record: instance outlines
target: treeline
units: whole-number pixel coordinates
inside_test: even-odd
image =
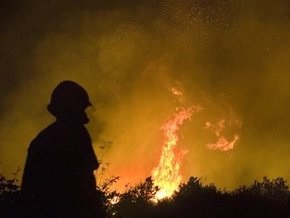
[[[180,189],[170,199],[166,199],[158,202],[152,201],[158,189],[153,184],[151,178],[148,178],[143,182],[133,187],[129,187],[126,192],[120,193],[110,190],[112,184],[118,181],[118,178],[111,179],[101,186],[97,193],[100,200],[98,207],[102,208],[103,214],[101,216],[109,218],[113,217],[120,218],[189,218],[241,218],[260,218],[285,218],[290,217],[290,212],[289,201],[290,195],[289,188],[286,181],[282,178],[271,179],[264,177],[262,181],[254,181],[250,186],[243,186],[233,191],[220,190],[214,184],[206,185],[202,184],[201,179],[195,177],[191,177],[188,182],[180,185]],[[19,201],[21,190],[17,183],[17,179],[8,179],[0,175],[0,217],[6,217],[13,218],[15,212],[19,206]]]

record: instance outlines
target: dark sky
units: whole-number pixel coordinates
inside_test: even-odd
[[[75,80],[88,89],[96,109],[90,112],[91,122],[88,127],[92,135],[97,154],[110,164],[105,176],[120,175],[124,183],[139,181],[149,175],[158,160],[162,143],[161,125],[175,112],[176,107],[188,107],[199,104],[205,109],[201,112],[193,115],[192,120],[186,123],[181,130],[182,141],[180,146],[189,152],[183,157],[182,170],[185,181],[190,175],[200,176],[208,182],[215,182],[218,186],[232,188],[266,176],[272,177],[283,176],[290,181],[290,133],[290,2],[286,0],[193,0],[95,1],[91,0],[79,1],[2,1],[0,9],[0,70],[1,74],[0,87],[0,150],[1,170],[6,174],[11,174],[19,165],[22,170],[29,143],[38,132],[53,120],[46,110],[50,94],[57,83],[65,79]],[[232,150],[226,152],[208,149],[207,144],[216,142],[216,135],[204,128],[206,121],[215,124],[224,119],[225,127],[222,134],[230,141],[236,133],[240,137]],[[169,91],[174,87],[183,92],[184,96],[182,100],[178,99]],[[99,145],[106,145],[106,149],[100,150]]]

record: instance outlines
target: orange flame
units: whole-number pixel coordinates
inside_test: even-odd
[[[210,149],[216,150],[227,151],[228,151],[233,149],[235,144],[239,139],[241,137],[237,134],[234,134],[233,139],[231,140],[222,135],[222,131],[225,129],[226,125],[226,121],[224,118],[215,124],[211,124],[213,123],[207,122],[205,124],[205,129],[209,129],[212,130],[217,138],[217,140],[215,143],[211,143],[206,146]],[[240,128],[241,126],[241,122],[238,120],[237,119],[234,123],[230,122],[229,123],[228,125],[234,125]]]
[[[173,95],[178,96],[182,96],[183,94],[181,91],[174,87],[171,89]]]
[[[179,184],[181,183],[182,177],[180,173],[180,160],[178,160],[174,152],[174,148],[175,148],[178,142],[179,138],[177,133],[184,121],[191,118],[193,112],[196,112],[202,109],[198,105],[198,107],[194,107],[186,109],[181,109],[174,114],[173,118],[167,121],[161,128],[163,132],[165,139],[164,144],[158,166],[155,167],[152,171],[152,178],[155,186],[159,186],[159,189],[155,196],[155,200],[160,200],[164,198],[169,197],[174,193],[174,191],[178,190]]]
[[[223,136],[218,139],[216,143],[210,144],[209,144],[206,146],[210,149],[216,150],[217,149],[224,151],[232,150],[233,149],[236,142],[238,141],[239,137],[237,134],[235,134],[233,139],[231,140],[228,139]]]

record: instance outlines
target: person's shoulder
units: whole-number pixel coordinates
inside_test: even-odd
[[[57,127],[56,123],[52,123],[37,134],[36,136],[32,141],[30,145],[30,149],[32,149],[32,148],[40,145],[41,144],[45,144],[42,142],[45,142],[53,136],[57,131]]]
[[[57,133],[58,129],[60,128],[58,124],[55,122],[51,124],[45,128],[41,131],[39,133],[36,137],[36,139],[39,138],[44,138],[49,137],[53,134]]]

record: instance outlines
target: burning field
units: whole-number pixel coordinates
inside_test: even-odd
[[[46,109],[52,89],[62,80],[75,80],[87,89],[94,107],[88,110],[90,122],[87,126],[91,134],[95,151],[102,165],[97,174],[98,185],[103,184],[106,180],[115,176],[120,177],[114,188],[120,191],[125,190],[128,186],[136,184],[151,176],[155,185],[160,188],[155,197],[161,199],[168,197],[192,176],[200,177],[204,183],[215,183],[218,187],[232,189],[266,176],[271,178],[281,176],[289,181],[290,125],[290,83],[289,68],[290,44],[289,11],[290,5],[288,1],[261,0],[243,1],[221,0],[213,1],[197,0],[97,1],[87,0],[76,3],[65,1],[31,1],[25,2],[5,2],[1,8],[0,59],[1,78],[0,83],[0,170],[5,174],[10,174],[20,168],[19,179],[21,176],[28,146],[37,133],[53,121]]]

